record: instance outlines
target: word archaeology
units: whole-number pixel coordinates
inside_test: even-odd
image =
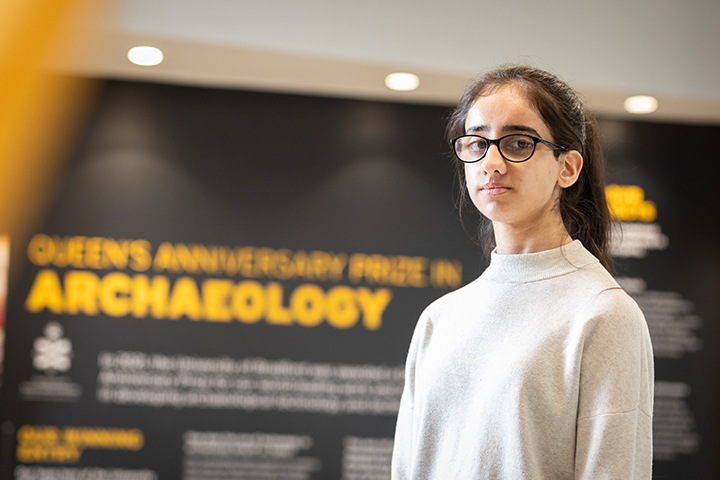
[[[383,314],[392,298],[392,290],[385,288],[375,289],[337,285],[326,290],[315,284],[306,283],[296,286],[286,297],[284,285],[278,282],[261,283],[254,280],[235,281],[227,279],[208,278],[200,281],[186,276],[173,280],[163,275],[152,276],[114,272],[101,276],[89,271],[75,270],[66,272],[62,279],[54,269],[41,269],[36,276],[25,303],[27,312],[36,313],[46,310],[54,314],[81,314],[92,316],[102,314],[113,317],[132,317],[175,320],[186,318],[194,321],[225,322],[238,321],[249,325],[262,321],[274,325],[315,327],[325,322],[336,329],[346,329],[361,324],[367,330],[378,330],[382,325]]]
[[[393,298],[393,288],[458,288],[462,282],[462,263],[457,260],[416,256],[294,250],[283,248],[191,244],[163,242],[156,247],[147,240],[36,234],[27,246],[27,258],[39,268],[26,299],[25,306],[27,312],[77,315],[146,318],[216,322],[264,323],[280,326],[316,327],[324,323],[339,330],[359,326],[371,331],[381,328],[384,314]]]

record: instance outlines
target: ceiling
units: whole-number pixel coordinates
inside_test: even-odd
[[[599,115],[628,118],[621,105],[628,95],[649,94],[659,98],[660,108],[640,120],[720,125],[720,0],[609,0],[592,2],[580,0],[511,0],[490,2],[474,0],[366,0],[358,3],[342,0],[96,0],[74,11],[66,28],[76,35],[65,35],[48,56],[47,67],[54,71],[95,77],[145,80],[197,85],[449,105],[455,102],[469,78],[479,71],[506,62],[524,62],[555,72],[576,88]],[[126,60],[127,49],[137,45],[154,45],[164,50],[165,61],[157,67],[139,67]],[[392,92],[383,85],[385,75],[394,71],[409,71],[420,75],[421,87],[412,92]]]

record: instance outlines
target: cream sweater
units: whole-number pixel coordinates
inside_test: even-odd
[[[517,255],[492,255],[490,267],[474,282],[433,302],[422,314],[412,340],[406,364],[406,381],[398,418],[392,464],[392,479],[547,479],[651,479],[652,458],[653,356],[647,325],[640,309],[578,240],[562,248],[538,253]]]

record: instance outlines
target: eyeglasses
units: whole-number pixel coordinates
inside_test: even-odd
[[[535,151],[537,144],[541,143],[547,146],[553,150],[568,150],[566,148],[527,134],[511,134],[495,139],[490,139],[476,135],[464,135],[456,138],[451,141],[455,153],[459,160],[465,163],[473,163],[482,160],[486,155],[492,143],[496,145],[501,155],[505,160],[516,163],[527,161],[531,158]]]

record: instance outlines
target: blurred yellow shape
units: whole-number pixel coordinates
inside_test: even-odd
[[[0,232],[8,232],[13,240],[10,274],[11,286],[24,260],[24,248],[33,232],[37,229],[52,198],[53,184],[61,173],[64,161],[68,155],[67,149],[74,138],[75,128],[86,109],[91,80],[56,76],[41,70],[41,63],[51,47],[59,42],[69,29],[63,28],[73,13],[78,11],[84,0],[3,0],[0,4]]]

